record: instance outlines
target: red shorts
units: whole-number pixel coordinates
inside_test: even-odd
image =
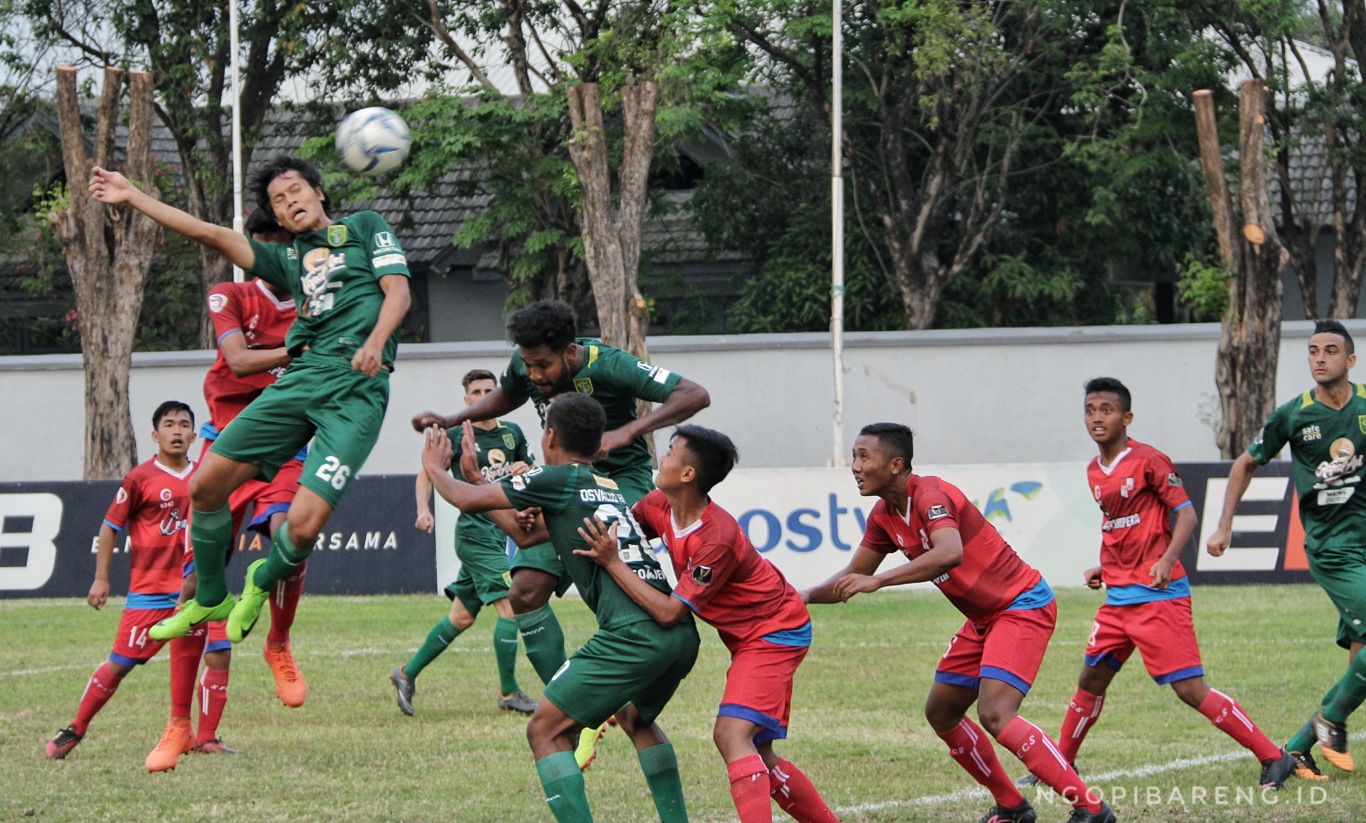
[[[940,662],[934,678],[937,682],[977,689],[982,677],[1004,682],[1027,694],[1037,674],[1056,623],[1056,601],[1038,608],[1002,611],[985,627],[967,620],[951,641]]]
[[[136,609],[124,608],[109,658],[111,661],[125,665],[139,665],[154,657],[166,642],[151,639],[147,631],[156,623],[175,614],[175,608],[159,609]]]
[[[1158,684],[1167,684],[1204,675],[1193,625],[1190,597],[1119,606],[1104,604],[1097,612],[1085,653],[1085,664],[1095,667],[1103,663],[1118,671],[1137,646],[1148,672]]]
[[[753,737],[756,744],[776,739],[786,739],[795,671],[806,655],[809,647],[780,645],[760,640],[741,647],[734,655],[727,673],[725,689],[717,717],[734,717],[751,721],[762,729]]]
[[[303,467],[302,461],[294,459],[282,465],[271,481],[256,479],[249,480],[233,492],[229,499],[229,506],[233,516],[234,534],[240,529],[247,507],[254,503],[252,525],[268,530],[270,515],[279,512],[286,512],[298,489]]]

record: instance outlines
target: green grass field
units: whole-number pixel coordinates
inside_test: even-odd
[[[291,711],[278,703],[255,636],[237,652],[221,736],[243,752],[235,756],[186,755],[173,773],[148,775],[141,764],[164,728],[168,705],[165,655],[130,675],[66,761],[49,762],[42,757],[42,742],[70,720],[90,672],[107,654],[121,601],[97,613],[78,601],[0,601],[0,762],[4,763],[0,818],[56,820],[395,820],[505,823],[550,820],[525,742],[523,717],[496,711],[490,618],[486,616],[418,679],[417,716],[405,719],[395,705],[386,674],[409,655],[447,606],[438,596],[305,597],[295,629],[296,653],[311,685],[307,706]],[[949,757],[920,714],[936,661],[961,618],[937,593],[881,593],[841,606],[814,607],[816,642],[798,676],[790,739],[778,749],[807,772],[845,821],[975,821],[991,803]],[[1310,785],[1292,779],[1278,796],[1255,792],[1259,766],[1231,740],[1148,678],[1136,656],[1113,685],[1101,720],[1080,754],[1081,771],[1110,796],[1121,820],[1351,820],[1366,808],[1366,781],[1328,768],[1332,781]],[[1345,665],[1345,654],[1331,643],[1336,616],[1320,591],[1311,586],[1205,587],[1196,593],[1195,612],[1209,683],[1234,696],[1278,743],[1304,720]],[[702,626],[703,655],[661,721],[677,748],[693,821],[734,820],[723,767],[709,736],[728,657],[712,630]],[[1036,686],[1024,703],[1023,715],[1056,735],[1100,594],[1073,590],[1059,596],[1060,623]],[[597,820],[608,822],[657,820],[626,736],[610,729],[586,782]],[[555,603],[572,646],[592,632],[591,616],[580,602]],[[1069,808],[1030,793],[1042,820],[1066,820]],[[527,693],[539,694],[540,684],[523,658],[518,672]],[[1016,775],[1024,769],[1004,751],[1001,760]]]

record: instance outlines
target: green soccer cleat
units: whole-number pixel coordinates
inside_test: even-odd
[[[254,575],[257,569],[267,562],[267,558],[261,558],[248,565],[240,599],[227,616],[226,634],[229,641],[234,644],[240,644],[250,632],[259,618],[262,609],[269,597],[269,590],[261,588],[254,583]]]
[[[185,636],[196,626],[207,621],[216,621],[225,619],[234,607],[234,598],[229,594],[223,601],[213,606],[203,606],[194,599],[188,600],[176,614],[158,622],[150,628],[148,635],[152,640],[164,641]]]
[[[585,728],[581,730],[579,739],[574,752],[577,764],[581,770],[585,770],[591,766],[597,755],[597,746],[609,723],[605,722],[596,728]]]

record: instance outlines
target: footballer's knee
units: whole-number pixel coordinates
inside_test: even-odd
[[[450,621],[455,628],[463,632],[474,624],[475,618],[457,597],[452,603],[452,607],[449,616]]]
[[[1083,666],[1078,682],[1078,688],[1093,695],[1104,695],[1114,675],[1114,670],[1107,667],[1103,669],[1091,666]]]
[[[978,710],[979,721],[984,730],[995,739],[1005,727],[1017,714],[1017,710],[1013,707],[979,705]]]
[[[547,604],[556,584],[556,578],[546,573],[530,569],[521,569],[514,572],[508,598],[507,598],[514,614],[525,614],[536,610]]]
[[[1195,677],[1171,683],[1173,690],[1182,701],[1193,708],[1198,709],[1205,699],[1210,689],[1202,677]]]
[[[230,668],[231,649],[223,649],[218,651],[206,652],[203,657],[206,668],[218,670],[226,670]]]

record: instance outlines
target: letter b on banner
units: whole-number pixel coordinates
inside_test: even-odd
[[[60,530],[63,507],[61,499],[57,495],[49,493],[0,494],[0,590],[11,591],[38,590],[47,583],[55,569],[57,554],[56,538]]]

